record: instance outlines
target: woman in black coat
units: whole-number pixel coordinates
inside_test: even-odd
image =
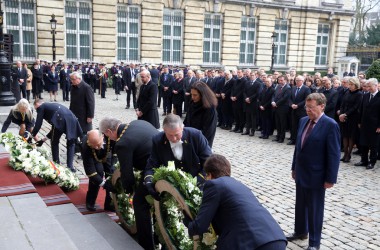
[[[275,92],[275,90],[272,86],[272,80],[268,77],[265,82],[266,87],[265,87],[261,93],[259,102],[262,121],[262,135],[258,138],[267,139],[268,139],[270,134],[272,133],[272,108],[271,101],[272,103],[272,98]]]
[[[215,95],[209,87],[205,83],[201,82],[196,82],[191,89],[191,95],[192,99],[190,103],[188,112],[184,121],[184,125],[188,127],[192,127],[200,130],[205,137],[208,141],[210,147],[212,147],[213,141],[215,136],[217,124],[217,113],[216,109],[217,105],[217,99]]]
[[[361,104],[362,98],[362,93],[360,90],[360,84],[358,78],[349,78],[349,91],[346,92],[343,97],[339,112],[339,120],[341,124],[341,132],[343,140],[344,157],[341,160],[344,162],[349,162],[351,158],[351,153],[354,145],[354,141],[355,137],[357,131],[360,118],[359,109]]]
[[[31,69],[33,75],[32,82],[32,87],[33,99],[40,98],[41,98],[41,94],[43,91],[43,72],[41,68],[39,68],[39,65],[36,61],[33,65],[33,66]]]

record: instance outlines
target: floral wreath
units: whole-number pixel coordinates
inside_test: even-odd
[[[159,238],[161,243],[166,245],[170,249],[183,249],[187,250],[194,249],[215,249],[216,247],[215,243],[217,239],[215,234],[211,226],[209,227],[209,231],[200,237],[196,236],[192,239],[188,236],[187,229],[183,222],[184,217],[183,212],[186,212],[190,218],[195,218],[195,216],[198,212],[200,207],[202,196],[202,192],[197,186],[197,178],[192,177],[191,175],[175,168],[174,162],[168,162],[168,166],[156,169],[153,178],[157,192],[160,192],[161,197],[161,201],[154,201],[154,208],[157,221],[155,224],[155,232],[160,233]]]
[[[43,179],[47,183],[55,183],[59,186],[67,190],[75,190],[79,189],[79,179],[77,175],[67,168],[48,160],[49,156],[48,150],[44,147],[36,148],[28,143],[26,141],[23,137],[9,133],[1,133],[0,136],[1,143],[10,154],[9,165],[15,170],[22,171],[35,177],[37,176]]]

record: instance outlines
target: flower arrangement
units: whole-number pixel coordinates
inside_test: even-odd
[[[53,182],[59,186],[68,190],[75,190],[79,188],[79,179],[77,175],[73,173],[68,169],[46,159],[49,158],[49,153],[45,147],[35,148],[26,142],[21,136],[10,133],[2,133],[0,136],[1,143],[10,154],[10,159],[9,164],[14,170],[22,171],[35,177],[37,176],[43,179],[46,183]]]
[[[193,217],[193,219],[198,212],[201,204],[202,196],[202,192],[197,185],[197,178],[192,177],[191,175],[175,168],[174,162],[169,162],[167,167],[161,167],[155,170],[153,181],[156,182],[160,180],[165,180],[173,185],[180,193],[188,206]],[[181,208],[175,199],[169,193],[163,192],[161,196],[160,206],[165,228],[174,246],[178,249],[194,249],[193,241],[189,237],[186,228],[183,223],[184,216]],[[202,249],[215,249],[216,237],[210,225],[209,232],[202,236],[202,242],[199,247]],[[156,232],[160,232],[157,222],[155,226]],[[160,239],[162,243],[164,243],[162,235],[161,235]]]
[[[133,204],[133,197],[134,193],[132,194],[128,194],[124,192],[124,189],[122,185],[121,180],[118,176],[120,175],[120,172],[116,173],[116,171],[114,172],[118,175],[117,178],[116,182],[113,184],[116,191],[117,206],[117,210],[120,217],[121,215],[123,220],[127,225],[125,226],[128,227],[132,234],[135,230],[134,228],[135,226],[135,218]],[[136,185],[140,182],[141,176],[141,171],[134,171],[135,181]],[[119,170],[120,168],[120,164],[118,161],[115,165],[115,169]]]

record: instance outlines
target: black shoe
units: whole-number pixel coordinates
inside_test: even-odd
[[[268,139],[270,137],[268,136],[263,136],[262,139]]]
[[[300,240],[304,240],[308,238],[308,234],[299,234],[293,233],[293,234],[286,236],[286,239],[289,241]]]
[[[249,136],[253,137],[254,136],[254,132],[252,130],[249,134]]]
[[[70,101],[70,99],[66,99],[66,101]]]
[[[262,135],[258,137],[258,138],[262,139],[264,136]]]
[[[280,139],[276,138],[271,141],[280,141],[278,140]]]
[[[227,130],[231,130],[231,126],[227,126],[223,129]]]
[[[244,131],[240,129],[236,131],[234,132],[236,133],[242,133]]]
[[[217,127],[222,127],[222,125],[223,124],[219,123],[218,122]]]
[[[247,129],[245,132],[241,133],[241,135],[249,135],[249,131]]]
[[[351,157],[346,157],[342,162],[346,163],[350,162]]]
[[[73,167],[68,169],[72,170],[70,171],[74,173],[77,171],[74,167]]]
[[[284,141],[285,140],[281,139],[276,142],[280,143],[283,143]]]
[[[366,169],[370,170],[368,169],[373,169],[375,164],[370,163],[366,168]]]
[[[229,132],[236,132],[238,130],[236,129],[231,128]]]
[[[131,106],[126,106],[125,110],[126,109],[129,109],[130,107]]]
[[[295,145],[295,142],[292,140],[291,140],[286,144],[289,145]]]
[[[92,211],[92,212],[96,211],[96,209],[94,205],[86,204],[86,208],[88,211]]]
[[[354,164],[354,166],[366,166],[369,164],[361,161],[359,162]]]
[[[167,114],[165,111],[163,114],[162,112],[162,116],[166,116]]]

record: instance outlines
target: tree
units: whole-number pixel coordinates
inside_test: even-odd
[[[350,40],[350,44],[354,43],[355,41],[358,43],[363,42],[365,38],[366,32],[366,24],[365,22],[367,14],[376,7],[380,4],[380,0],[353,0],[355,15],[353,21],[354,26],[353,27],[353,32],[352,36]]]
[[[372,26],[367,29],[367,35],[365,41],[367,45],[376,45],[374,46],[380,45],[380,26],[379,24],[377,25],[370,25]]]
[[[374,78],[378,79],[379,82],[380,80],[380,59],[375,60],[372,64],[368,69],[366,73],[367,78]]]

